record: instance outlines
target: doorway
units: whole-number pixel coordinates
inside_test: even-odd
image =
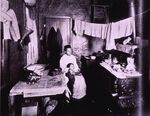
[[[71,44],[71,18],[69,17],[60,17],[56,16],[58,17],[46,17],[46,38],[47,54],[47,58],[48,64],[51,64],[53,68],[58,68],[59,66],[59,61],[63,51],[63,47],[66,45]]]

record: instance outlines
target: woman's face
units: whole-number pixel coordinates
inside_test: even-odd
[[[72,49],[71,48],[67,48],[66,53],[66,54],[70,56],[72,53]]]

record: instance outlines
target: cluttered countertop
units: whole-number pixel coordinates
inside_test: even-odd
[[[120,79],[129,78],[136,78],[142,76],[142,74],[137,71],[133,70],[135,71],[127,71],[120,66],[119,65],[117,66],[113,66],[109,64],[106,62],[101,62],[100,65],[106,69],[116,77]]]
[[[100,63],[98,64],[107,70],[116,77],[120,79],[129,78],[137,78],[142,76],[142,74],[136,69],[138,69],[135,63],[135,58],[130,55],[126,54],[116,51],[112,51],[109,53],[98,53],[95,55],[93,55],[85,57],[84,58],[91,61],[91,60],[94,61],[98,61],[95,63]]]

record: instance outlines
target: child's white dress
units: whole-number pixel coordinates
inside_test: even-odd
[[[82,76],[75,75],[75,81],[73,87],[73,93],[72,97],[76,99],[80,99],[84,97],[86,94],[86,85],[84,77],[81,75]]]

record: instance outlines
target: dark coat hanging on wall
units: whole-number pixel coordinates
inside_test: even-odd
[[[59,29],[57,29],[57,33],[54,28],[55,27],[52,27],[49,32],[47,40],[47,44],[48,56],[48,62],[52,68],[59,68],[59,65],[60,55],[62,51],[62,37]]]
[[[41,44],[41,59],[43,63],[47,63],[47,53],[46,40],[46,29],[45,25],[42,29],[40,40]]]

